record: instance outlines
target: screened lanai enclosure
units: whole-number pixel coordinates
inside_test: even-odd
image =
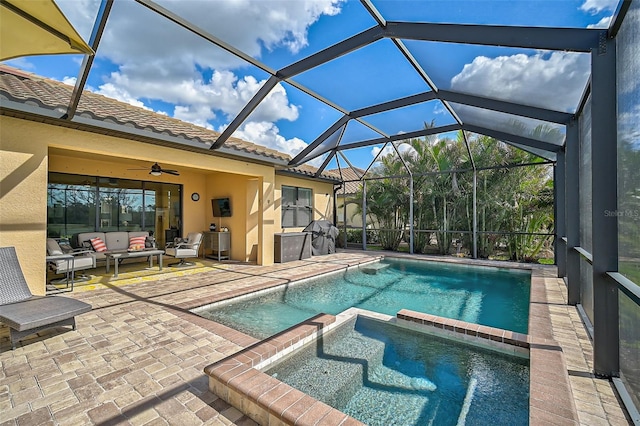
[[[57,2],[95,53],[80,61],[59,63],[49,76],[76,86],[55,120],[113,129],[87,116],[76,117],[76,109],[86,89],[219,131],[214,143],[167,136],[162,143],[191,150],[224,150],[223,144],[233,136],[289,153],[292,160],[282,168],[302,168],[316,177],[330,175],[336,178],[334,222],[341,232],[338,245],[469,257],[554,263],[566,283],[569,303],[577,306],[593,340],[595,375],[612,378],[632,417],[640,405],[640,59],[640,2],[636,0],[496,1],[268,1],[253,3],[213,1],[101,1],[80,7],[76,1]],[[30,67],[45,67],[45,60],[32,59]],[[170,77],[179,83],[169,87]]]

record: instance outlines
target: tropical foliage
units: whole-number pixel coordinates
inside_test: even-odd
[[[535,259],[544,247],[550,245],[551,237],[542,234],[553,232],[553,184],[551,168],[548,164],[532,165],[545,162],[541,158],[486,136],[465,135],[458,133],[456,140],[430,137],[410,139],[397,143],[397,149],[382,157],[366,177],[377,177],[366,182],[366,189],[357,194],[356,201],[360,205],[365,190],[368,222],[378,231],[380,245],[387,250],[397,250],[402,241],[407,239],[411,185],[407,170],[413,175],[414,252],[449,254],[460,246],[473,248],[473,226],[474,214],[473,195],[474,165],[477,171],[476,211],[479,234],[477,239],[478,255],[485,258],[495,256],[499,253],[512,260],[527,261]],[[469,143],[465,144],[464,135]]]

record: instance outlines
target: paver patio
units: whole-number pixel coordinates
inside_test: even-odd
[[[119,286],[106,283],[91,291],[77,291],[65,295],[93,304],[93,311],[78,317],[77,331],[43,333],[11,350],[6,327],[0,328],[0,425],[30,425],[59,424],[63,425],[110,424],[152,425],[255,424],[253,421],[209,391],[205,367],[256,342],[253,338],[192,314],[188,309],[252,290],[281,284],[373,260],[375,254],[352,251],[266,267],[233,263],[219,264],[202,272]],[[545,296],[554,340],[562,347],[569,380],[580,425],[629,425],[609,381],[594,378],[591,372],[591,344],[575,308],[565,304],[566,294],[563,282],[555,277],[555,267],[540,267],[544,269]],[[553,420],[540,418],[539,424],[553,424]]]

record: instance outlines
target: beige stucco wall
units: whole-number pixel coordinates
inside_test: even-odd
[[[230,229],[232,237],[231,259],[242,261],[253,261],[263,265],[273,264],[274,233],[282,232],[280,210],[281,185],[287,185],[312,188],[314,196],[315,219],[332,219],[332,185],[311,180],[280,176],[276,176],[274,167],[212,156],[200,153],[185,151],[8,117],[0,115],[0,246],[15,245],[29,284],[34,294],[43,294],[45,290],[45,254],[48,172],[55,172],[183,184],[183,233],[207,230],[211,222]],[[211,198],[230,197],[234,216],[228,218],[212,218]],[[165,174],[158,177],[150,176],[145,168],[158,161],[163,167],[180,170],[180,176]],[[201,195],[199,202],[190,199],[195,191]],[[288,228],[286,233],[302,229]]]
[[[356,227],[362,227],[362,213],[357,211],[361,207],[351,200],[351,195],[347,199],[346,222],[349,226]],[[337,195],[338,214],[337,223],[341,225],[339,229],[342,229],[342,225],[345,221],[344,202],[345,198],[339,193]]]
[[[47,143],[33,140],[29,123],[19,120],[0,116],[0,246],[15,246],[24,275],[32,293],[42,295],[45,291],[44,279],[46,270],[45,257],[47,185]]]

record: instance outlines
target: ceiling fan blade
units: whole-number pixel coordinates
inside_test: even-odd
[[[179,176],[179,172],[175,170],[169,170],[163,169],[162,172],[165,173],[173,175]]]

